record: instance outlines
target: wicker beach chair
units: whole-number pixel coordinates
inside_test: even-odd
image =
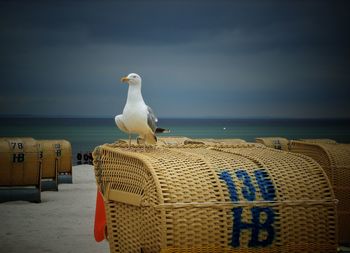
[[[106,144],[96,147],[93,153],[96,181],[105,203],[107,222],[107,236],[111,252],[311,252],[336,252],[337,244],[336,221],[336,201],[329,180],[320,166],[311,158],[298,154],[294,154],[268,148],[253,143],[225,144],[220,143],[215,145],[201,144],[182,144],[147,148],[144,153],[142,147],[134,146],[129,149],[126,144]]]
[[[57,155],[54,143],[49,140],[39,140],[38,142],[40,150],[41,157],[42,175],[42,190],[45,191],[49,190],[58,191],[58,180],[57,161],[56,159]]]
[[[256,142],[259,143],[260,143],[268,147],[281,150],[287,151],[289,150],[288,143],[289,145],[289,140],[285,138],[281,137],[259,137],[261,138],[256,138]]]
[[[298,141],[291,141],[290,146],[291,152],[301,153],[312,158],[322,166],[330,180],[334,190],[335,196],[339,201],[338,207],[339,225],[339,243],[344,244],[350,244],[350,144],[340,144],[318,143],[310,143]]]
[[[73,181],[72,166],[72,147],[70,142],[66,140],[57,140],[55,146],[56,146],[56,150],[60,150],[60,156],[57,157],[58,173],[58,182],[59,184],[68,183],[72,183]]]
[[[39,148],[36,141],[32,138],[20,138],[11,137],[7,138],[0,138],[0,202],[20,200],[35,202],[41,202],[41,176],[40,155]]]
[[[42,186],[43,190],[58,190],[58,184],[67,183],[72,183],[72,147],[69,141],[63,140],[39,140],[38,142],[40,146],[42,156],[43,178],[43,184]]]
[[[42,186],[43,190],[58,190],[58,183],[72,183],[72,150],[70,142],[66,140],[39,140],[38,142],[40,146],[42,162],[43,176],[44,181]]]

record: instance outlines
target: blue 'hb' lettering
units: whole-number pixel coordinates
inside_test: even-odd
[[[260,170],[253,171],[256,178],[259,188],[262,194],[263,199],[266,200],[274,200],[276,196],[275,190],[274,186],[267,173],[265,170],[260,169]]]
[[[255,193],[255,189],[251,181],[251,179],[249,175],[246,171],[242,170],[238,170],[240,171],[236,171],[237,178],[243,181],[244,186],[242,187],[242,191],[243,197],[249,201],[251,201],[255,200],[256,196]]]
[[[222,171],[220,174],[219,178],[225,181],[229,191],[230,195],[231,202],[232,201],[238,201],[238,197],[235,185],[231,176],[229,172],[227,171]]]
[[[251,239],[248,244],[248,247],[260,247],[258,246],[264,247],[270,245],[274,239],[275,233],[274,228],[272,225],[274,222],[275,215],[271,207],[255,207],[251,208],[252,219],[252,223],[248,223],[242,222],[242,216],[243,208],[239,207],[240,208],[233,208],[234,223],[232,233],[232,245],[230,246],[236,247],[240,247],[240,234],[243,229],[251,229]],[[261,230],[265,230],[267,233],[267,237],[260,241],[259,236]],[[260,217],[261,213],[265,213],[267,217],[264,223],[260,223]]]
[[[251,213],[251,223],[245,222],[242,221],[242,217],[243,207],[232,208],[233,216],[233,223],[231,247],[240,247],[240,237],[242,230],[247,229],[251,230],[251,238],[248,243],[248,247],[265,247],[271,244],[275,237],[275,230],[273,226],[275,219],[275,214],[273,208],[269,207],[253,207],[250,209]],[[266,171],[260,168],[259,170],[253,171],[262,196],[264,200],[270,201],[275,199],[276,195],[274,186]],[[237,178],[243,182],[242,193],[243,197],[249,201],[255,200],[256,196],[256,190],[248,173],[244,170],[235,171]],[[225,181],[229,191],[231,201],[235,202],[239,201],[235,184],[231,174],[227,171],[222,171],[219,176],[219,178]],[[259,240],[260,231],[266,231],[266,238]],[[266,217],[264,222],[261,222],[261,214],[265,214]]]

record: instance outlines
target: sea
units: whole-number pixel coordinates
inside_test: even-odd
[[[242,139],[251,142],[255,142],[255,138],[260,137],[283,137],[289,139],[316,138],[326,138],[335,140],[341,143],[350,143],[350,119],[186,119],[160,118],[158,122],[158,126],[164,128],[169,129],[170,133],[158,135],[161,136],[182,136],[192,138],[227,138]],[[106,143],[112,143],[119,139],[128,139],[127,135],[119,130],[116,126],[113,117],[109,118],[53,118],[49,117],[37,118],[27,118],[10,117],[8,118],[0,118],[0,137],[31,137],[37,139],[65,139],[71,142],[74,162],[77,163],[76,155],[92,152],[96,146]]]

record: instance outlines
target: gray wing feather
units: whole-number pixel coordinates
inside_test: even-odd
[[[155,132],[157,127],[156,126],[156,122],[158,121],[152,109],[148,106],[147,107],[148,114],[147,117],[147,121],[148,125],[151,129],[153,132],[153,133]]]

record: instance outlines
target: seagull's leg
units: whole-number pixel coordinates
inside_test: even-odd
[[[129,134],[129,139],[128,146],[130,150],[131,147],[131,134]]]

